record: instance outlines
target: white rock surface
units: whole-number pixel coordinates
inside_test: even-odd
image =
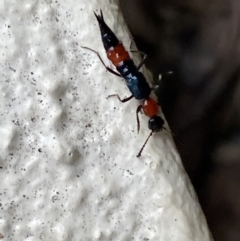
[[[123,104],[114,98],[105,100],[109,94],[118,93],[122,97],[127,97],[129,93],[123,81],[107,72],[93,53],[80,47],[87,46],[99,51],[104,60],[108,65],[97,24],[92,11],[102,8],[107,22],[128,48],[130,39],[116,5],[112,1],[98,0],[87,1],[83,0],[49,0],[41,1],[25,0],[21,1],[9,0],[0,3],[1,28],[0,41],[0,137],[0,239],[10,241],[44,241],[115,240],[207,241],[212,239],[195,194],[182,166],[181,161],[169,133],[165,131],[152,136],[140,159],[135,157],[148,134],[147,118],[141,115],[141,133],[137,135],[135,113],[138,103],[135,99]]]

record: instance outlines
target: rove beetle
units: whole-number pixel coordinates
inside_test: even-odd
[[[142,59],[142,60],[138,66],[136,66],[126,50],[123,45],[112,31],[107,25],[104,20],[103,15],[101,10],[99,15],[94,12],[94,14],[98,22],[101,34],[103,45],[105,49],[108,58],[116,68],[118,72],[117,72],[106,66],[99,54],[99,53],[94,50],[87,47],[82,47],[95,52],[104,66],[105,66],[106,70],[119,77],[123,77],[132,95],[124,99],[120,99],[118,94],[108,96],[117,96],[121,102],[126,102],[134,97],[141,102],[136,111],[137,121],[137,127],[138,133],[140,129],[139,112],[143,109],[144,114],[150,118],[148,122],[148,127],[151,131],[145,142],[136,157],[140,157],[142,152],[150,137],[154,132],[159,132],[166,128],[164,126],[164,120],[158,115],[158,103],[150,97],[151,92],[152,90],[143,74],[139,70],[142,66],[146,59],[146,54]]]

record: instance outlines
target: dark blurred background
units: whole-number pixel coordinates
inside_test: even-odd
[[[159,102],[172,130],[179,142],[176,142],[185,167],[195,188],[215,241],[240,241],[240,67],[240,0],[235,0],[120,0],[120,6],[127,24],[139,49],[148,54],[147,66],[152,72],[157,83],[159,73],[163,73],[163,77],[159,82],[160,87],[158,93]],[[164,74],[171,69],[174,74]]]

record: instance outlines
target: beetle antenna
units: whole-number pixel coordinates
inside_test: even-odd
[[[183,145],[183,144],[177,137],[176,139],[176,134],[174,133],[170,130],[164,127],[162,129],[166,130],[167,132],[171,134],[173,138],[178,144]]]
[[[136,157],[140,157],[142,152],[148,141],[151,136],[152,136],[153,132],[152,130],[149,135],[143,145]]]

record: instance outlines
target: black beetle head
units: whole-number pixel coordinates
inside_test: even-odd
[[[148,122],[148,128],[154,132],[158,132],[162,130],[163,129],[164,121],[160,116],[154,116],[150,118]]]

